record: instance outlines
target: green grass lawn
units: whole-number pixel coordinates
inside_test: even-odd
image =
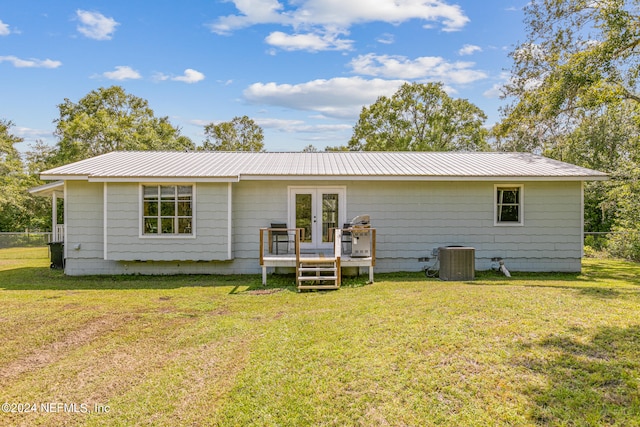
[[[68,277],[48,268],[47,248],[0,250],[0,403],[9,403],[0,414],[0,425],[225,425],[294,426],[393,425],[509,426],[518,425],[640,425],[640,264],[608,260],[585,260],[582,274],[515,274],[509,279],[490,272],[480,273],[474,282],[443,282],[415,274],[378,275],[376,284],[364,285],[365,279],[349,279],[339,291],[296,293],[292,277],[269,278],[270,287],[262,288],[259,276]]]

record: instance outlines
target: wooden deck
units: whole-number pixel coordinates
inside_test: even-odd
[[[369,282],[373,283],[374,278],[375,254],[375,229],[368,229],[372,235],[371,242],[371,257],[354,257],[349,254],[342,254],[342,230],[337,228],[334,232],[334,252],[327,253],[299,251],[302,229],[285,229],[290,233],[295,235],[293,252],[275,254],[269,251],[272,247],[272,232],[276,230],[280,232],[284,229],[275,229],[265,228],[260,230],[260,264],[262,268],[262,284],[266,286],[268,268],[285,267],[296,268],[298,289],[338,289],[341,282],[341,268],[348,267],[367,267],[369,272]]]

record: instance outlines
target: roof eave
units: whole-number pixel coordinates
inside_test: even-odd
[[[91,176],[86,179],[90,182],[97,182],[132,183],[147,182],[151,183],[156,182],[186,182],[193,183],[197,182],[214,183],[238,182],[239,180],[238,176],[222,177],[192,176],[112,176],[103,177],[99,176]]]
[[[588,175],[558,176],[497,176],[493,175],[481,176],[429,175],[241,175],[238,180],[257,181],[272,181],[305,180],[314,181],[319,180],[342,181],[440,181],[524,181],[605,181],[610,178],[605,175],[598,175],[594,176]]]
[[[28,193],[38,196],[47,197],[56,194],[56,196],[61,197],[64,195],[64,181],[56,181],[52,182],[28,189]]]
[[[84,180],[88,180],[89,176],[87,175],[78,175],[64,174],[60,175],[58,174],[54,174],[40,173],[40,179],[42,180],[51,181],[55,180],[56,181],[61,181]]]

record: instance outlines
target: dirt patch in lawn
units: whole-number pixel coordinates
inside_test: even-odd
[[[285,290],[282,288],[271,288],[269,289],[258,289],[254,290],[246,291],[247,294],[256,295],[265,295],[272,294],[280,292]]]
[[[123,318],[115,320],[110,317],[104,317],[90,321],[80,328],[69,333],[60,340],[47,344],[37,349],[31,353],[20,359],[16,360],[8,365],[0,368],[0,384],[6,383],[6,381],[14,378],[26,372],[41,368],[62,359],[69,352],[90,342],[97,337],[109,331],[114,329],[126,320]]]

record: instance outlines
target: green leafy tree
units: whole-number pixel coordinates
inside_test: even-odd
[[[640,207],[640,195],[636,182],[639,160],[638,155],[640,128],[640,97],[638,91],[638,79],[640,71],[640,0],[534,0],[525,9],[528,36],[511,54],[514,61],[511,80],[504,88],[504,95],[512,101],[503,111],[503,120],[493,129],[498,149],[539,152],[551,157],[609,172],[613,179],[607,183],[590,183],[585,186],[585,224],[587,231],[626,230],[621,242],[611,241],[611,247],[618,247],[617,255],[634,257],[632,239],[640,238],[633,230],[640,228],[640,218],[636,214]],[[640,239],[634,244],[640,248]]]
[[[35,143],[30,145],[28,150],[24,153],[24,160],[27,176],[27,188],[31,188],[43,184],[39,177],[40,173],[50,167],[51,159],[56,155],[56,148],[46,144],[38,139]],[[31,207],[30,228],[34,228],[51,230],[51,197],[31,196]],[[57,199],[58,206],[57,211],[58,217],[57,222],[60,224],[64,223],[64,204],[62,199]]]
[[[25,161],[28,174],[33,176],[38,177],[41,172],[49,168],[50,166],[51,159],[56,155],[57,149],[44,143],[42,140],[37,140],[35,143],[30,145],[24,156]]]
[[[245,115],[241,117],[234,117],[231,121],[218,123],[219,124],[210,123],[204,127],[206,137],[201,148],[202,150],[221,151],[240,151],[259,152],[264,151],[264,137],[262,128],[256,124],[254,120]]]
[[[419,84],[415,83],[404,83],[392,97],[380,96],[372,106],[363,108],[348,145],[351,151],[479,151],[488,149],[486,130],[483,126],[486,116],[482,110],[465,99],[454,99],[448,96],[440,83]]]
[[[559,136],[572,131],[585,110],[596,110],[604,106],[626,101],[639,104],[638,77],[640,70],[640,0],[538,0],[530,3],[525,9],[525,23],[529,31],[526,40],[511,53],[514,63],[511,80],[504,88],[505,96],[515,100],[503,112],[504,119],[495,129],[503,149],[549,149],[555,145]]]
[[[192,141],[181,134],[179,129],[170,124],[168,117],[156,117],[146,100],[129,94],[119,85],[92,91],[76,103],[67,99],[58,106],[60,117],[53,121],[56,125],[55,135],[59,138],[56,154],[52,163],[57,164],[68,163],[112,151],[119,150],[186,150],[195,148]]]
[[[12,134],[9,129],[14,125],[11,121],[0,119],[0,231],[23,231],[28,228],[45,228],[50,225],[50,220],[46,216],[46,212],[49,211],[50,202],[34,197],[28,193],[28,189],[39,184],[38,179],[26,173],[20,154],[15,145],[24,141],[23,139]]]
[[[637,163],[626,162],[612,174],[612,181],[609,192],[609,203],[614,204],[616,217],[612,227],[613,234],[611,234],[607,242],[610,253],[615,256],[640,261],[640,200],[638,200],[640,193],[640,168]]]
[[[324,150],[326,152],[343,152],[350,151],[348,146],[344,145],[340,146],[326,146]]]
[[[636,200],[617,202],[628,189],[623,190],[619,187],[629,187],[633,176],[629,173],[638,163],[638,155],[640,147],[640,128],[637,121],[640,105],[626,101],[616,103],[594,110],[585,111],[581,113],[572,130],[558,139],[555,145],[549,148],[544,154],[568,162],[612,173],[612,179],[608,182],[585,182],[585,230],[590,231],[609,231],[625,213],[628,202],[637,203]]]
[[[13,125],[12,122],[4,119],[0,119],[0,178],[4,184],[22,175],[23,170],[22,161],[18,151],[15,146],[15,144],[23,142],[23,139],[10,133],[10,129]],[[0,200],[3,200],[4,195],[0,193]]]
[[[14,145],[23,141],[23,139],[11,134],[10,129],[13,125],[11,121],[0,119],[0,231],[16,231],[21,227],[24,214],[24,205],[23,201],[25,196],[22,193],[22,181],[24,177],[23,165],[18,151]]]

